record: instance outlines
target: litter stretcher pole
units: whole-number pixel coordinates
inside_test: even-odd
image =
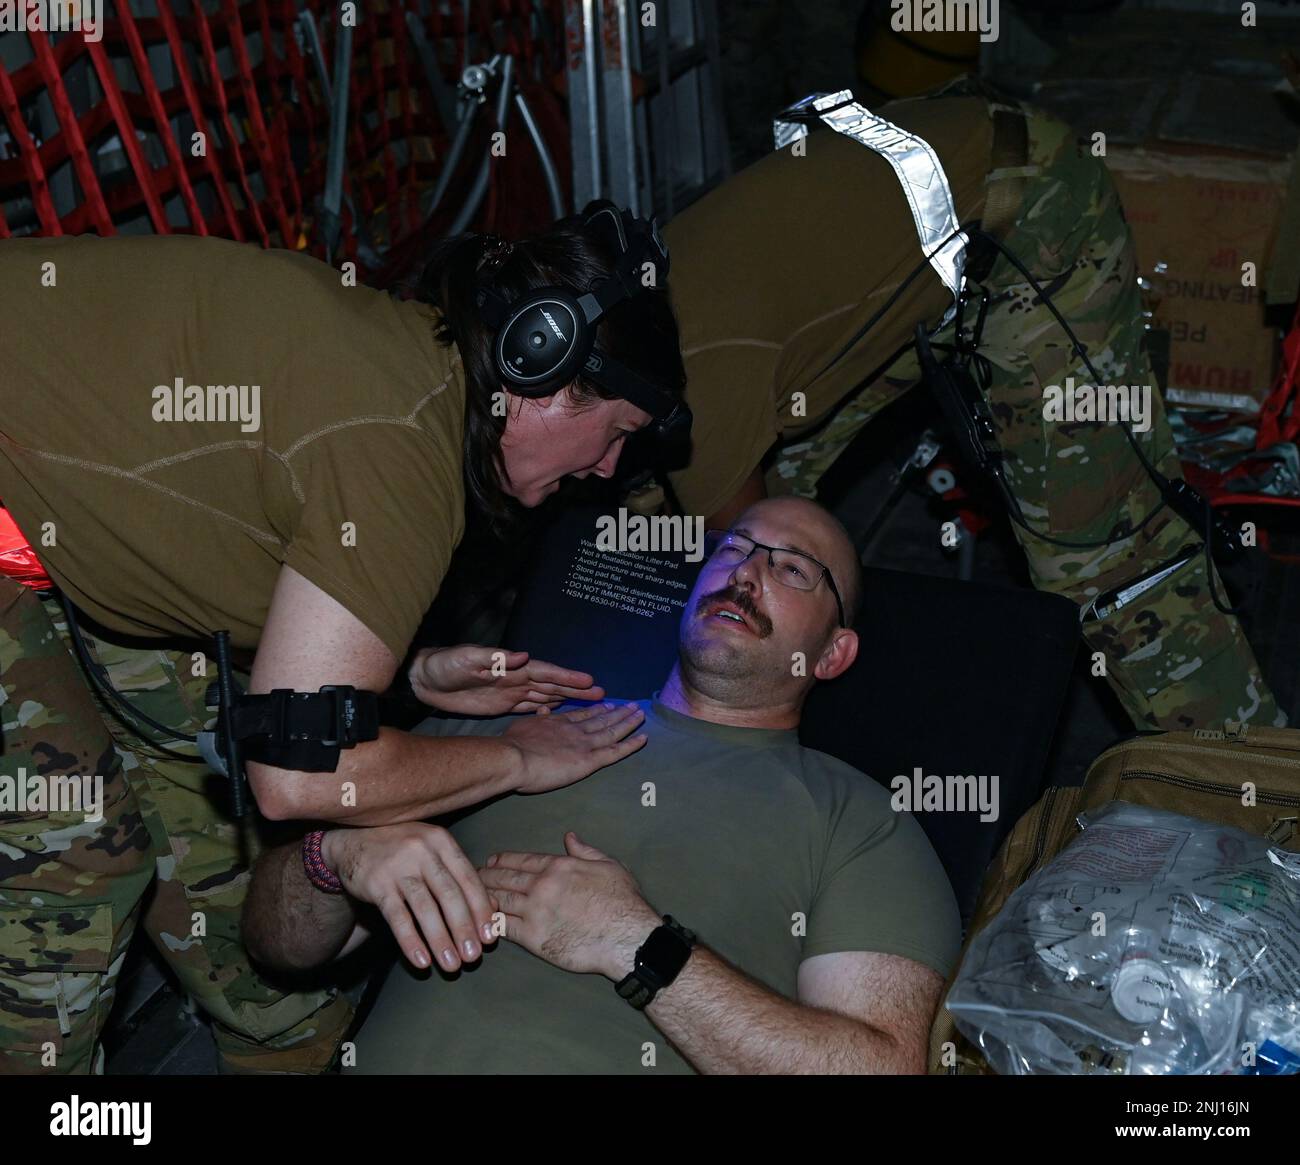
[[[433,191],[428,209],[424,213],[424,222],[428,222],[437,210],[449,186],[464,151],[473,127],[475,97],[467,96],[461,101],[459,122],[456,132],[446,156],[437,182]]]
[[[601,19],[601,64],[605,122],[605,137],[608,148],[610,196],[615,203],[630,208],[634,215],[640,215],[640,202],[637,172],[631,67],[630,32],[626,0],[613,0],[604,10]]]

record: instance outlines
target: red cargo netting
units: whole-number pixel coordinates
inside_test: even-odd
[[[324,187],[330,111],[320,79],[321,63],[332,85],[340,21],[354,18],[340,241],[334,258],[358,258],[358,233],[365,234],[368,258],[414,252],[446,229],[486,150],[488,127],[472,142],[437,214],[426,223],[420,197],[433,187],[454,126],[444,125],[408,20],[422,28],[444,91],[453,93],[463,67],[500,51],[515,56],[516,72],[563,174],[567,171],[567,127],[554,80],[562,74],[562,0],[483,0],[474,4],[467,28],[461,5],[418,0],[384,0],[362,4],[283,0],[158,0],[156,9],[126,0],[106,0],[102,40],[88,41],[79,31],[12,33],[27,49],[0,69],[0,236],[131,232],[210,234],[325,254],[318,224]],[[549,220],[539,169],[527,149],[492,163],[492,181],[476,225],[505,232],[531,229]],[[301,13],[316,24],[323,61],[317,61],[306,38]]]

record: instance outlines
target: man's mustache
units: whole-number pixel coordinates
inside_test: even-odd
[[[711,603],[728,602],[734,605],[748,618],[759,638],[767,638],[772,632],[773,626],[770,620],[756,608],[747,590],[729,586],[704,596],[698,602],[695,611],[697,616],[702,614]]]

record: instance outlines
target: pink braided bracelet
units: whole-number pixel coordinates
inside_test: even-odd
[[[344,888],[337,875],[327,866],[322,856],[321,847],[324,831],[317,830],[306,834],[303,841],[302,854],[304,869],[308,878],[317,889],[327,894],[340,894]]]

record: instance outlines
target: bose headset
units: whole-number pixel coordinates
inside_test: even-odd
[[[478,291],[477,302],[485,320],[495,331],[491,352],[496,372],[509,391],[528,398],[547,396],[579,375],[650,414],[658,437],[677,439],[689,433],[692,416],[682,397],[655,383],[603,351],[597,343],[597,327],[613,308],[652,288],[666,286],[670,255],[654,219],[641,220],[605,199],[589,203],[582,214],[583,225],[596,228],[618,257],[615,272],[583,293],[559,286],[540,287],[511,302],[487,280]]]

